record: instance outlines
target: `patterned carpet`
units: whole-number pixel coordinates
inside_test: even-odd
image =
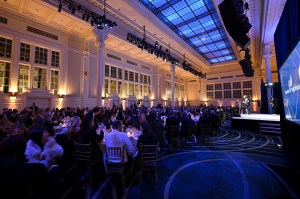
[[[214,199],[246,199],[285,198],[298,198],[294,187],[276,172],[270,168],[276,167],[278,170],[289,171],[288,158],[282,149],[278,148],[277,144],[281,144],[281,139],[277,136],[263,135],[252,133],[248,131],[234,130],[228,127],[224,127],[219,130],[218,134],[205,141],[205,143],[189,144],[185,145],[180,148],[171,150],[167,148],[164,156],[159,159],[158,164],[157,179],[149,177],[139,182],[135,179],[130,182],[122,198],[135,199],[191,199],[195,198]],[[102,190],[107,193],[100,198],[117,198],[115,193],[108,185]],[[112,192],[112,194],[107,194],[108,192]]]

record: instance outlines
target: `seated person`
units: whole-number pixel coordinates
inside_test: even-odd
[[[188,140],[190,136],[193,136],[191,135],[189,135],[189,127],[192,126],[196,126],[196,125],[195,121],[191,119],[191,115],[192,117],[191,113],[188,113],[186,116],[186,118],[182,118],[181,123],[182,121],[181,132],[182,136],[184,136],[186,140]]]
[[[28,163],[41,163],[45,165],[47,169],[50,169],[53,164],[55,163],[56,159],[61,157],[62,156],[64,152],[62,147],[58,144],[56,142],[54,138],[50,137],[48,132],[45,127],[39,126],[35,126],[30,130],[29,135],[29,139],[26,146],[25,154],[27,159],[28,159]]]
[[[149,123],[145,123],[143,124],[142,124],[140,129],[142,133],[143,134],[139,136],[137,144],[137,148],[141,148],[140,147],[141,144],[146,145],[154,145],[158,143],[158,139],[151,129]]]
[[[131,119],[130,115],[126,115],[123,121],[123,131],[125,131],[128,127],[132,125]]]
[[[25,138],[27,141],[28,136],[27,131],[27,129],[25,125],[19,122],[18,122],[14,124],[13,123],[11,130],[11,135],[14,136],[19,136]]]
[[[50,185],[49,176],[46,168],[41,164],[30,164],[26,163],[26,159],[24,155],[26,144],[25,139],[20,136],[9,136],[3,140],[0,144],[0,192],[1,198],[29,198],[28,193],[34,193],[35,198],[41,198],[50,197],[48,192]]]
[[[112,122],[112,130],[110,133],[106,134],[106,139],[105,137],[106,143],[106,147],[121,147],[125,146],[124,158],[124,162],[127,162],[128,160],[128,155],[132,156],[134,151],[134,148],[130,140],[126,134],[122,132],[122,125],[121,121],[117,120],[116,120]],[[107,160],[111,163],[117,163],[121,162],[121,161],[118,157]]]
[[[83,119],[82,122],[80,131],[78,133],[77,139],[76,139],[78,143],[83,144],[87,144],[91,143],[92,152],[92,156],[93,160],[97,160],[102,159],[102,153],[98,144],[99,143],[103,140],[104,136],[104,132],[102,130],[98,135],[96,130],[97,130],[95,126],[93,126],[93,115],[91,114],[86,114]]]

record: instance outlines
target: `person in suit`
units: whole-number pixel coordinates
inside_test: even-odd
[[[277,112],[277,108],[278,104],[277,100],[273,95],[270,100],[270,103],[272,107],[272,113],[274,116]]]
[[[92,117],[92,121],[91,126],[96,128],[98,127],[98,123],[99,123],[101,119],[100,116],[100,108],[97,106],[93,108],[92,111],[87,112],[89,113],[86,113],[84,117],[90,117],[88,118]]]
[[[244,104],[246,113],[249,115],[250,113],[250,101],[247,95],[244,95],[244,101],[242,103]]]

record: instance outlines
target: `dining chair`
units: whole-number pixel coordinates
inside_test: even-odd
[[[74,162],[76,167],[82,169],[87,170],[87,173],[84,175],[89,177],[89,193],[91,194],[93,191],[93,182],[94,178],[93,165],[100,162],[99,160],[92,161],[92,150],[91,143],[86,144],[82,144],[74,142],[74,155],[73,153]]]
[[[125,171],[124,163],[125,157],[125,147],[108,147],[107,145],[106,150],[106,162],[107,176],[106,181],[110,180],[110,178],[112,178],[114,174],[118,174],[121,175],[123,188],[125,192],[125,182],[127,175],[127,174]]]
[[[201,125],[201,129],[200,133],[201,131],[202,142],[205,143],[205,139],[208,138],[210,138],[212,133],[211,126],[211,124],[210,123],[206,124],[202,123]]]
[[[197,139],[196,136],[197,132],[197,128],[196,125],[189,125],[188,136],[187,136],[188,138],[187,143],[197,143]]]
[[[155,178],[157,181],[157,161],[159,146],[159,141],[157,144],[153,145],[144,145],[141,143],[140,147],[140,151],[139,149],[141,156],[140,160],[141,172],[141,178],[140,183],[142,180],[144,171],[145,172],[153,172]]]
[[[173,150],[173,148],[175,145],[180,148],[181,148],[181,144],[179,140],[180,136],[179,138],[180,129],[179,131],[179,126],[171,126],[171,141],[170,139],[171,146],[171,150]]]

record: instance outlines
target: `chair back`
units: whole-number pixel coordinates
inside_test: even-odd
[[[140,148],[141,158],[141,169],[142,171],[149,170],[156,170],[157,156],[158,158],[159,143],[155,144],[157,145],[145,145],[141,144]]]
[[[75,142],[74,145],[74,151],[75,149],[74,156],[75,160],[83,162],[90,162],[92,158],[91,155],[91,143],[87,144],[80,144]]]
[[[171,134],[172,138],[179,137],[179,126],[171,126]]]
[[[124,163],[125,157],[125,148],[124,146],[120,147],[107,147],[106,145],[106,159],[107,163]]]
[[[208,124],[201,124],[201,131],[202,137],[210,137],[212,132],[211,128],[211,124],[210,123]]]
[[[124,163],[124,158],[125,148],[124,146],[122,147],[106,147],[106,165],[107,177],[108,177],[112,174],[121,174],[122,178],[124,188],[125,187],[125,183],[124,185],[125,180]]]
[[[196,135],[197,131],[197,129],[196,125],[189,125],[189,131],[188,131],[189,133],[188,137],[193,136],[191,135]]]

